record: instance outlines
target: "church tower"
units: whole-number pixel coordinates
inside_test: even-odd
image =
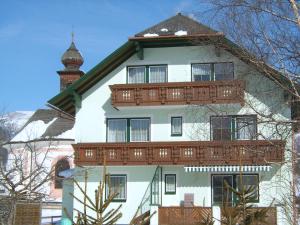
[[[65,66],[64,70],[57,71],[60,77],[60,91],[62,91],[68,87],[71,84],[77,80],[82,76],[84,75],[84,72],[80,70],[80,66],[83,64],[84,60],[80,53],[76,47],[74,41],[74,36],[72,32],[72,41],[70,46],[62,56],[61,61],[64,66]]]

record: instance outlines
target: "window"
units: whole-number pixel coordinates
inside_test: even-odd
[[[130,141],[133,142],[138,142],[149,141],[150,121],[149,119],[130,119]]]
[[[154,65],[152,66],[138,66],[128,67],[127,81],[129,84],[138,83],[162,83],[167,82],[167,65]]]
[[[238,201],[237,197],[231,192],[233,191],[228,190],[225,185],[225,181],[229,185],[234,189],[240,191],[241,191],[243,186],[246,190],[250,187],[252,192],[253,190],[253,202],[258,202],[259,200],[259,182],[258,175],[256,174],[245,174],[241,175],[212,175],[212,200],[213,204],[221,204],[225,202],[232,204],[236,202],[234,201]]]
[[[213,200],[213,204],[221,204],[224,202],[231,204],[233,199],[232,196],[233,198],[232,192],[226,188],[225,183],[225,182],[232,187],[233,187],[233,177],[230,175],[214,175],[212,176]]]
[[[165,177],[165,194],[176,194],[176,175],[174,174],[166,174]]]
[[[256,116],[252,115],[246,116],[212,116],[211,119],[211,136],[212,140],[248,140],[255,139],[256,137],[257,129]]]
[[[233,80],[234,76],[233,63],[201,63],[199,64],[192,64],[192,80],[195,81],[200,81],[219,80]]]
[[[182,136],[182,117],[171,117],[171,136]]]
[[[149,66],[149,83],[162,83],[167,82],[167,70],[166,66]]]
[[[107,142],[140,142],[149,141],[150,139],[150,119],[148,118],[132,118],[128,119],[107,119]]]
[[[231,125],[231,117],[227,116],[218,117],[211,117],[211,128],[212,136],[213,140],[230,140],[232,139],[231,134],[232,129]]]
[[[257,127],[256,122],[256,118],[253,116],[245,116],[241,117],[236,117],[236,139],[241,140],[245,140],[254,139],[256,136],[256,131]]]
[[[192,67],[193,81],[207,81],[211,80],[211,64],[193,64]]]
[[[60,172],[70,169],[70,167],[69,163],[67,159],[62,159],[58,161],[55,166],[55,188],[57,189],[61,189],[63,185],[63,179],[59,174]]]
[[[146,67],[142,66],[138,66],[140,67],[128,67],[128,83],[145,83],[145,77]]]
[[[107,120],[107,141],[110,142],[126,142],[127,123],[127,120],[125,119],[111,119]]]
[[[233,63],[215,63],[214,66],[214,75],[215,80],[233,80],[234,76],[233,69]]]
[[[127,179],[126,175],[111,175],[107,176],[108,181],[106,184],[106,197],[108,197],[110,193],[114,194],[117,193],[117,196],[112,200],[115,201],[126,201],[127,189]]]
[[[258,179],[258,175],[254,174],[256,175],[241,175],[243,176],[237,175],[236,178],[236,183],[239,191],[242,191],[243,186],[244,188],[244,190],[251,190],[251,191],[253,195],[253,201],[256,202],[259,200],[259,191],[258,186],[259,182]]]

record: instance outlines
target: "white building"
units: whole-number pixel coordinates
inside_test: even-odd
[[[72,85],[49,101],[51,105],[75,117],[75,178],[83,185],[82,169],[88,168],[89,175],[88,186],[91,196],[102,178],[103,160],[105,156],[112,187],[120,193],[110,207],[115,208],[121,203],[123,216],[117,223],[127,225],[138,207],[142,206],[142,213],[158,211],[151,219],[151,224],[189,224],[209,214],[219,220],[221,216],[220,207],[225,200],[233,204],[238,200],[232,193],[225,195],[224,180],[237,189],[240,174],[245,186],[254,186],[257,194],[254,204],[259,207],[267,207],[272,204],[269,219],[271,223],[280,225],[289,224],[292,211],[286,207],[292,196],[290,184],[292,177],[290,160],[292,145],[291,128],[286,124],[291,118],[290,96],[282,88],[286,81],[280,74],[267,66],[262,71],[255,62],[245,59],[243,51],[224,37],[222,33],[217,32],[185,16],[179,14],[142,32],[138,33]],[[74,199],[73,204],[74,208],[81,209],[81,204]],[[81,197],[80,193],[75,187],[73,195]]]

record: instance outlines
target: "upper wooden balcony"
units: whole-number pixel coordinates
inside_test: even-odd
[[[80,166],[89,165],[103,165],[104,159],[107,165],[196,165],[194,166],[203,165],[207,166],[216,165],[264,165],[273,162],[282,162],[284,158],[284,152],[285,142],[278,140],[267,141],[265,140],[241,140],[237,141],[195,141],[173,142],[144,142],[122,143],[82,143],[73,145],[75,152],[75,164]]]
[[[245,81],[239,80],[228,80],[224,81],[209,81],[187,82],[156,83],[130,84],[119,84],[111,85],[110,88],[112,92],[111,97],[112,104],[114,107],[137,106],[148,106],[171,105],[207,104],[220,104],[237,103],[244,104],[244,97]]]

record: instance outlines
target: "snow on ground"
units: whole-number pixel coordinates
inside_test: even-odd
[[[49,125],[50,126],[57,118],[52,119],[49,123],[45,123],[44,121],[40,120],[34,121],[30,123],[19,133],[10,141],[14,142],[23,141],[27,141],[37,139],[41,137],[45,132]]]
[[[177,36],[182,36],[187,35],[187,31],[180,30],[180,31],[175,32],[174,34]]]

